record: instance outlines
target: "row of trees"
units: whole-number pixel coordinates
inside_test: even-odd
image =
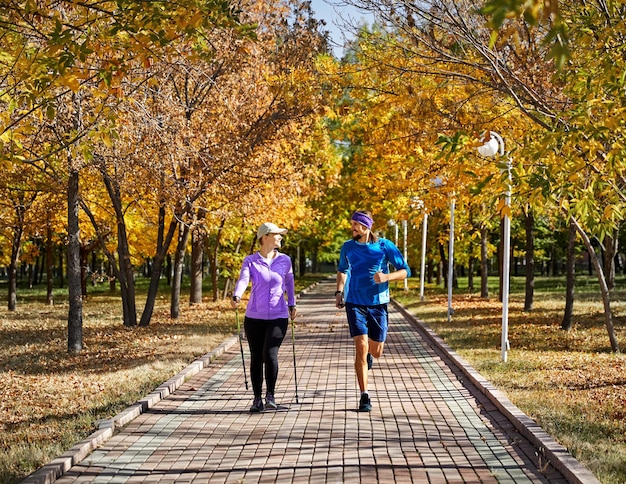
[[[2,111],[0,138],[5,171],[2,184],[4,248],[11,249],[9,260],[9,311],[16,308],[16,277],[19,258],[26,241],[41,240],[47,249],[48,274],[51,278],[52,249],[56,243],[68,244],[67,275],[69,291],[68,350],[75,353],[82,349],[82,304],[81,271],[86,255],[96,247],[106,255],[111,272],[119,285],[125,325],[149,325],[165,258],[170,252],[174,259],[172,316],[176,318],[183,256],[191,239],[194,254],[202,254],[207,232],[214,235],[215,256],[227,222],[237,218],[239,226],[285,211],[297,211],[296,201],[308,187],[302,182],[307,173],[293,144],[300,131],[309,129],[317,106],[313,86],[313,59],[327,44],[306,3],[278,1],[239,3],[188,0],[181,2],[4,2],[0,10],[3,53],[1,65]],[[151,282],[145,306],[138,323],[134,284],[134,266],[149,257],[151,265]]]
[[[569,261],[574,261],[574,241],[577,236],[591,257],[602,291],[611,348],[620,350],[613,327],[610,296],[624,205],[624,45],[620,28],[626,12],[619,2],[550,2],[548,11],[542,2],[488,2],[480,12],[472,1],[456,0],[418,2],[349,0],[374,13],[379,23],[371,28],[358,26],[357,38],[340,61],[328,55],[323,26],[312,17],[308,2],[274,0],[233,4],[195,0],[172,2],[112,2],[5,2],[0,11],[3,38],[1,146],[6,175],[0,184],[5,255],[9,272],[9,309],[15,309],[15,276],[19,260],[38,252],[24,250],[35,242],[52,258],[54,244],[67,244],[70,307],[68,349],[76,353],[82,348],[81,268],[91,250],[103,251],[120,290],[126,326],[149,324],[165,257],[173,257],[171,316],[178,316],[181,273],[185,252],[191,252],[191,302],[201,301],[203,255],[208,259],[214,298],[218,298],[218,277],[231,278],[254,243],[254,228],[268,219],[289,227],[288,247],[298,260],[333,261],[344,238],[350,212],[356,208],[372,209],[379,229],[390,219],[410,218],[416,226],[421,218],[416,199],[427,209],[438,244],[430,244],[432,262],[444,262],[450,199],[457,206],[457,255],[468,268],[494,254],[500,216],[511,210],[529,270],[526,309],[532,310],[533,253],[539,228],[571,227]],[[480,158],[475,149],[484,131],[497,131],[506,138],[507,158],[498,163]],[[145,306],[138,321],[133,278],[137,265],[149,261],[151,282]],[[510,208],[503,203],[508,158],[512,163],[513,202]],[[574,272],[570,269],[569,311],[573,302]]]
[[[492,215],[512,210],[503,202],[507,183],[506,161],[512,161],[514,217],[524,221],[528,273],[527,310],[532,309],[533,248],[536,220],[548,220],[551,226],[571,225],[570,239],[578,237],[591,257],[604,302],[605,323],[613,351],[620,351],[613,325],[611,298],[621,221],[624,213],[624,116],[625,92],[623,26],[626,10],[621,2],[487,2],[480,12],[474,2],[460,0],[427,2],[352,0],[352,4],[375,13],[381,25],[362,32],[352,56],[343,63],[326,65],[336,87],[334,132],[349,152],[342,174],[352,188],[344,193],[345,201],[378,197],[377,212],[387,219],[411,214],[411,203],[418,197],[432,214],[446,215],[452,197],[461,213],[461,255],[480,258],[479,247],[487,245],[486,235],[492,232],[500,218]],[[504,137],[508,155],[498,165],[481,158],[475,150],[485,132],[496,131]],[[569,277],[568,314],[572,315],[574,243],[568,256]],[[432,187],[435,176],[443,182],[440,189]],[[440,231],[442,242],[448,236]]]

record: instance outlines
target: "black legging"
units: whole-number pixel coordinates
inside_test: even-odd
[[[247,338],[251,355],[250,370],[250,376],[255,397],[260,398],[262,394],[263,372],[263,364],[265,364],[265,377],[267,388],[267,394],[274,394],[278,371],[278,350],[281,345],[286,333],[288,325],[288,318],[282,318],[271,320],[256,319],[245,317],[244,322],[245,333]]]

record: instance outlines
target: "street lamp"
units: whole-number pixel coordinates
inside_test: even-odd
[[[426,249],[427,235],[428,215],[427,211],[424,211],[423,219],[422,236],[421,262],[420,273],[420,300],[423,301],[424,299],[424,292],[425,270],[425,263]]]
[[[403,234],[403,255],[406,262],[408,263],[407,246],[408,229],[407,224],[407,220],[402,220]],[[398,223],[392,219],[388,221],[388,226],[395,226],[395,244],[397,248],[398,242]],[[408,292],[408,278],[404,278],[404,290]]]
[[[423,201],[418,197],[413,197],[412,200],[411,207],[415,209],[424,211],[423,215],[422,234],[421,260],[420,273],[420,300],[423,301],[424,299],[425,265],[426,246],[427,238],[427,233],[428,213],[426,209]]]
[[[394,219],[390,219],[389,221],[388,219],[388,226],[391,227],[395,227],[395,244],[397,247],[398,241],[398,226],[395,220]]]
[[[407,221],[403,219],[402,223],[403,229],[403,241],[404,247],[403,252],[404,258],[408,263],[407,252]],[[399,228],[397,223],[393,218],[388,221],[388,227],[395,227],[395,242],[396,248],[398,245],[398,234]],[[404,290],[407,291],[408,289],[408,278],[404,278]]]
[[[454,193],[450,202],[450,230],[449,241],[448,264],[448,276],[447,280],[448,290],[448,306],[447,317],[448,322],[451,322],[454,311],[452,305],[453,274],[454,268],[454,225],[455,203]],[[438,176],[432,180],[434,188],[439,188],[443,186],[443,180]]]
[[[408,260],[407,247],[408,243],[407,239],[408,235],[408,223],[406,219],[404,219],[403,221],[402,219],[403,233],[403,254],[405,262],[408,264]],[[408,292],[408,277],[404,279],[404,290]]]
[[[448,266],[448,322],[452,321],[452,316],[454,313],[452,306],[453,270],[454,272],[454,225],[455,203],[455,199],[456,198],[452,197],[450,203],[450,228]]]
[[[506,160],[507,180],[507,188],[505,194],[504,226],[502,282],[502,326],[501,343],[502,361],[507,363],[507,351],[510,349],[508,337],[508,311],[509,289],[510,265],[510,218],[509,213],[510,209],[511,187],[511,159]],[[501,136],[493,131],[490,131],[480,139],[482,144],[477,149],[482,156],[491,157],[498,155],[503,158],[505,152],[505,145]]]

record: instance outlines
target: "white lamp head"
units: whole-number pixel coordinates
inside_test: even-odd
[[[431,180],[432,184],[435,188],[439,188],[443,186],[443,181],[441,177],[438,176]]]
[[[499,148],[499,144],[497,140],[494,136],[490,136],[489,140],[485,141],[483,136],[480,141],[484,141],[482,145],[477,148],[480,155],[487,157],[491,157],[495,156],[498,152]]]
[[[411,200],[411,208],[415,209],[420,210],[424,207],[424,202],[418,197],[412,197]]]

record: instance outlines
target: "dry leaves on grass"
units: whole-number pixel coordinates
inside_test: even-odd
[[[512,294],[509,306],[509,339],[511,347],[506,364],[501,361],[502,304],[494,297],[486,301],[477,295],[454,295],[452,321],[447,321],[447,296],[440,294],[429,294],[425,301],[419,301],[417,292],[396,295],[410,311],[423,321],[453,349],[487,379],[506,394],[516,406],[533,419],[593,472],[600,481],[608,483],[626,482],[626,353],[612,353],[604,320],[600,297],[577,298],[572,331],[561,330],[564,301],[562,295],[550,293],[538,293],[532,311],[523,312],[523,293]],[[626,329],[616,303],[615,331],[618,341],[626,348]],[[543,285],[550,286],[549,279]]]
[[[171,321],[168,308],[157,308],[149,327],[123,327],[118,308],[120,302],[102,303],[93,298],[84,304],[84,349],[79,355],[71,356],[67,353],[67,308],[60,306],[39,312],[36,305],[20,307],[15,314],[5,314],[0,323],[0,363],[4,371],[0,372],[0,386],[3,396],[0,402],[0,448],[8,461],[28,461],[29,443],[38,448],[50,445],[50,453],[43,452],[42,461],[9,472],[25,475],[59,454],[58,443],[66,440],[66,448],[96,429],[96,420],[111,417],[175,374],[196,358],[216,347],[236,331],[234,316],[225,303],[201,304],[185,308],[177,321]]]
[[[455,296],[453,300],[454,313],[451,323],[446,318],[447,297],[443,295],[430,295],[426,304],[410,303],[412,312],[422,319],[457,352],[497,386],[512,394],[531,391],[535,395],[528,398],[539,401],[553,395],[557,405],[575,408],[599,418],[623,422],[626,415],[626,355],[612,353],[602,314],[596,303],[578,304],[573,330],[563,331],[560,324],[563,316],[562,299],[558,298],[540,300],[530,312],[523,312],[523,302],[519,299],[511,299],[509,306],[509,339],[511,347],[506,365],[500,364],[500,349],[502,305],[496,298],[486,300],[474,295]],[[626,327],[616,324],[616,336],[626,346]]]

